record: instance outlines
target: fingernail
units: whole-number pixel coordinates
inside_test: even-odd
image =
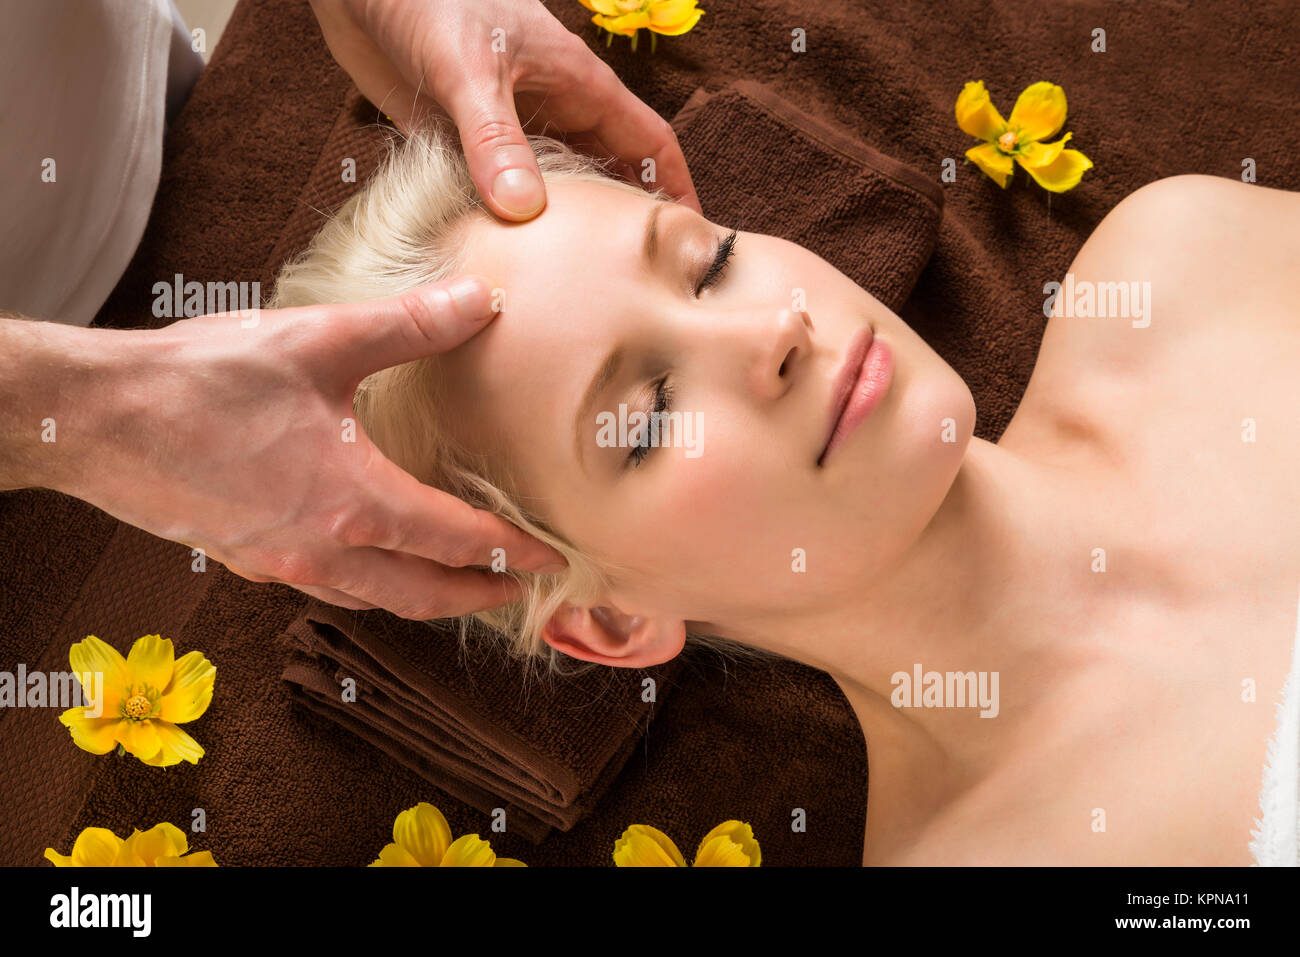
[[[447,289],[453,300],[457,309],[463,317],[470,319],[484,319],[491,315],[490,304],[490,296],[485,282],[475,276],[465,276],[457,279]]]
[[[530,170],[515,168],[504,170],[497,174],[492,186],[492,196],[502,207],[516,215],[528,217],[540,211],[545,201],[543,185],[534,172]]]

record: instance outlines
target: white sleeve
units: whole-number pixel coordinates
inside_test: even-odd
[[[159,181],[170,72],[175,103],[177,81],[191,86],[203,61],[181,40],[184,27],[170,0],[0,0],[0,141],[0,308],[37,318],[88,326],[122,275],[142,237]]]

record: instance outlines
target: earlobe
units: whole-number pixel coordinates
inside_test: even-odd
[[[683,621],[626,614],[610,606],[581,607],[566,604],[552,616],[543,629],[542,638],[552,647],[574,658],[619,667],[642,668],[667,662],[680,653],[685,643],[685,625]]]

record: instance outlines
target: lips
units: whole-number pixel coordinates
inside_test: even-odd
[[[892,380],[892,354],[887,344],[874,336],[870,327],[865,327],[849,341],[844,362],[835,378],[831,395],[829,428],[827,442],[817,461],[818,466],[822,466],[829,455],[874,409],[888,389]]]

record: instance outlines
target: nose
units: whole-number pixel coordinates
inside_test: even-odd
[[[761,323],[758,330],[751,329],[751,350],[748,360],[747,381],[754,394],[762,399],[778,399],[790,388],[803,361],[811,355],[813,323],[808,313],[785,308],[774,314],[769,323]]]

